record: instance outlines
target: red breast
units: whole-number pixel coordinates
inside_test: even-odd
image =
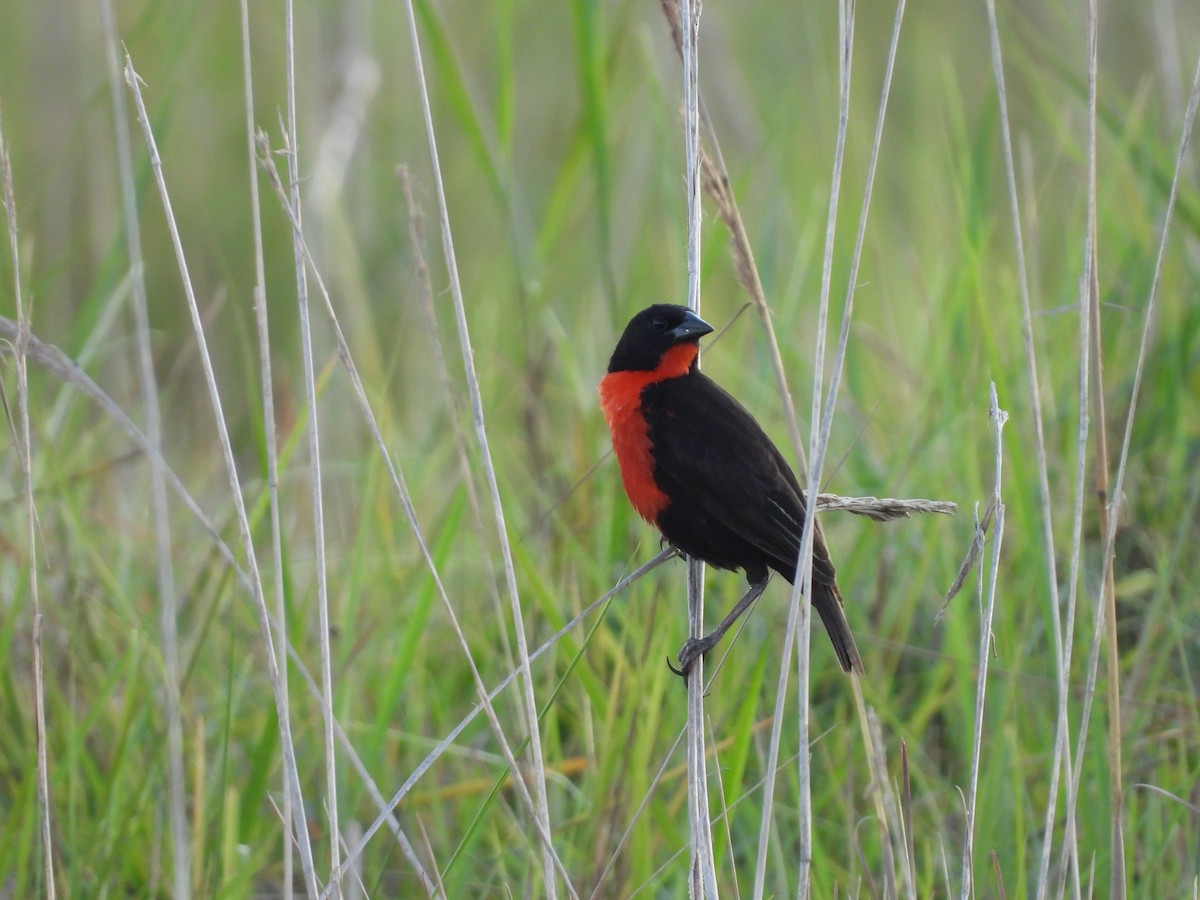
[[[599,388],[601,404],[612,438],[626,492],[635,510],[649,523],[657,525],[657,517],[670,504],[670,499],[660,488],[654,479],[654,463],[647,422],[642,412],[641,393],[647,385],[670,378],[688,375],[699,349],[693,342],[675,345],[664,353],[655,369],[648,371],[635,370],[611,372],[601,380]]]

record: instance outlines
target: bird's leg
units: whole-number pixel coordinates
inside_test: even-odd
[[[699,638],[689,638],[678,653],[679,669],[671,669],[685,678],[696,658],[704,655],[716,645],[732,625],[744,614],[763,592],[769,579],[763,578],[760,582],[751,585],[749,589],[717,627],[708,634]]]

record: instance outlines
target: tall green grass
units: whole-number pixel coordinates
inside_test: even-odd
[[[403,4],[296,8],[295,89],[325,519],[331,699],[319,699],[321,653],[308,434],[291,225],[271,182],[258,170],[276,436],[264,427],[239,11],[150,1],[117,8],[116,29],[139,75],[210,352],[269,611],[286,609],[291,730],[316,882],[331,877],[325,707],[335,716],[337,824],[349,895],[544,896],[549,890],[541,847],[449,619],[452,608],[482,684],[491,689],[520,665],[503,563],[461,356]],[[141,129],[114,115],[99,12],[52,3],[9,10],[0,33],[0,114],[12,170],[20,267],[0,253],[0,314],[15,324],[17,281],[34,336],[74,360],[135,422],[144,423],[137,340],[148,340],[161,407],[163,459],[220,535],[225,550],[171,490],[166,524],[153,516],[152,459],[37,342],[28,357],[34,555],[21,464],[15,334],[5,333],[3,389],[9,423],[0,514],[0,895],[23,896],[59,896],[183,895],[212,897],[304,895],[301,857],[287,857],[282,738],[241,538],[183,291]],[[1065,867],[1064,773],[1049,834],[1045,833],[1059,693],[1017,267],[987,18],[982,4],[910,4],[906,14],[857,285],[846,367],[823,472],[837,493],[957,500],[961,514],[880,525],[838,513],[822,516],[867,672],[861,684],[892,793],[891,835],[910,824],[911,861],[885,843],[853,692],[818,632],[811,653],[812,896],[884,896],[903,889],[906,864],[919,897],[960,893],[982,612],[972,577],[939,622],[934,617],[973,537],[972,508],[992,495],[995,436],[987,418],[990,382],[1010,417],[1002,435],[1004,523],[974,822],[973,895],[1115,895],[1104,656],[1079,773],[1078,874]],[[533,650],[660,548],[623,498],[594,391],[620,327],[641,306],[687,296],[679,63],[657,4],[438,4],[415,4],[473,357],[528,642]],[[1200,372],[1195,151],[1187,158],[1167,242],[1119,512],[1114,561],[1122,717],[1125,889],[1129,896],[1193,896],[1200,873],[1200,717],[1197,713]],[[531,664],[552,845],[579,896],[683,896],[689,878],[684,687],[664,665],[686,636],[682,562],[665,563],[593,612]],[[838,96],[836,6],[708,6],[701,20],[701,85],[757,261],[805,439]],[[1058,593],[1068,597],[1079,406],[1079,290],[1087,222],[1087,10],[1080,4],[998,9],[1042,405]],[[1096,237],[1110,479],[1115,472],[1200,34],[1196,10],[1171,2],[1100,9]],[[721,892],[751,894],[788,592],[773,584],[728,652],[706,700],[714,858]],[[704,356],[704,366],[790,447],[764,335],[738,282],[715,207],[706,205],[702,251],[705,318],[729,328]],[[832,270],[834,328],[847,277],[895,5],[857,7],[845,168]],[[1078,736],[1104,554],[1088,443],[1077,616],[1067,694],[1070,748]],[[797,697],[787,697],[765,873],[768,894],[796,894]],[[286,91],[282,10],[249,5],[255,121],[278,152]],[[323,278],[393,465],[402,473],[428,554],[422,553],[341,362],[313,273]],[[181,785],[174,788],[158,539],[165,533],[177,605]],[[128,132],[150,329],[135,328],[115,129]],[[495,718],[528,777],[528,710],[516,683],[495,697]],[[49,805],[39,808],[32,572],[37,574]],[[277,598],[266,458],[277,441],[281,596]],[[709,617],[740,595],[741,576],[708,572]],[[357,852],[360,833],[415,773],[394,817]],[[475,715],[427,769],[418,769],[438,743]],[[413,204],[394,169],[411,172]]]

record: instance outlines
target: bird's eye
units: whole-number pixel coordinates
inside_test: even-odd
[[[659,315],[654,317],[651,321],[651,328],[656,332],[662,332],[666,330],[669,324],[664,316]]]

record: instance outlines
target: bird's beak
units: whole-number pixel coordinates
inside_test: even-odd
[[[666,334],[673,340],[679,342],[687,340],[697,340],[701,337],[713,332],[714,328],[693,312],[689,311],[680,324]]]

